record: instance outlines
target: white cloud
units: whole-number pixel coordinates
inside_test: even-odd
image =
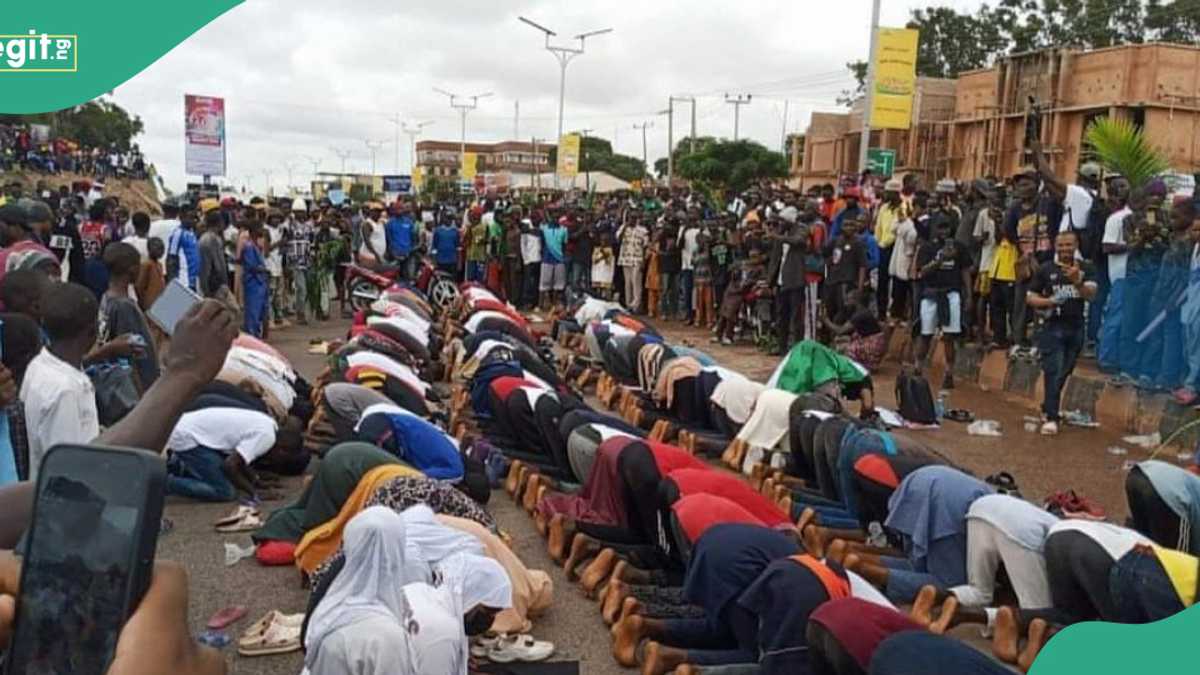
[[[432,119],[424,138],[458,139],[459,118],[433,86],[468,95],[493,91],[468,118],[468,137],[474,141],[512,138],[514,101],[520,100],[520,137],[554,138],[557,126],[559,68],[539,33],[516,19],[523,14],[566,35],[609,26],[615,32],[588,40],[586,53],[571,62],[567,72],[565,129],[590,128],[626,154],[642,155],[641,135],[632,124],[655,120],[646,137],[650,161],[667,153],[667,118],[655,116],[671,94],[698,93],[698,133],[732,137],[733,109],[723,101],[723,92],[756,94],[751,104],[741,108],[740,134],[776,148],[781,141],[783,101],[789,99],[788,130],[803,130],[813,109],[834,110],[836,94],[851,83],[843,64],[866,56],[870,0],[718,2],[714,0],[678,0],[615,4],[596,0],[485,2],[450,0],[398,3],[383,0],[287,1],[252,0],[211,23],[116,91],[114,100],[144,119],[146,129],[140,144],[174,189],[183,186],[183,97],[185,92],[226,97],[230,181],[262,190],[267,170],[276,190],[287,183],[286,163],[295,164],[293,183],[306,182],[313,166],[304,157],[320,157],[324,171],[341,168],[333,148],[353,151],[346,168],[366,170],[370,161],[365,140],[388,141],[377,155],[377,171],[394,171],[394,113],[410,124]],[[888,0],[883,8],[882,25],[902,25],[910,7],[929,3]],[[676,109],[675,134],[684,137],[691,119],[685,103]],[[409,139],[401,135],[400,169],[408,171]],[[959,0],[951,5],[972,6],[978,2]]]

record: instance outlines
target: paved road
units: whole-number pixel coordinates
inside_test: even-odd
[[[1046,438],[1023,431],[1022,416],[1035,413],[1029,402],[971,388],[961,388],[951,393],[951,407],[965,407],[980,416],[1000,420],[1005,434],[1000,439],[967,436],[964,426],[948,423],[941,431],[913,432],[980,476],[1006,469],[1015,475],[1026,496],[1037,500],[1053,490],[1075,488],[1107,507],[1111,516],[1123,520],[1126,510],[1122,489],[1125,459],[1137,459],[1142,452],[1131,447],[1129,456],[1111,456],[1105,448],[1119,441],[1119,435],[1104,430],[1068,428],[1057,438]],[[300,588],[298,573],[291,567],[266,568],[246,559],[229,568],[223,564],[225,541],[248,545],[249,537],[218,535],[210,524],[230,509],[227,505],[207,505],[172,501],[166,510],[176,529],[160,541],[159,556],[184,562],[191,573],[191,623],[198,632],[210,615],[228,604],[245,604],[250,610],[249,616],[230,631],[231,637],[271,608],[295,613],[304,609],[307,593]],[[561,570],[554,567],[530,519],[499,490],[489,506],[503,528],[512,535],[516,552],[532,568],[548,569],[555,583],[555,605],[534,628],[537,638],[554,641],[562,657],[581,660],[583,674],[605,675],[627,672],[610,658],[610,637],[594,603],[584,598],[577,586],[567,584]],[[659,325],[670,340],[689,339],[708,350],[721,364],[765,380],[778,360],[760,354],[752,348],[709,346],[706,333],[674,324]],[[345,327],[341,321],[301,329],[293,328],[280,332],[270,341],[288,356],[301,373],[311,378],[321,369],[321,358],[305,353],[311,337],[335,338]],[[295,674],[301,670],[300,654],[246,659],[227,649],[231,672],[259,675]],[[875,377],[880,403],[891,407],[894,365]],[[299,480],[288,482],[289,496],[299,491]]]

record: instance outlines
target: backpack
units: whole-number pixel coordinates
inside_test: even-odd
[[[895,393],[900,415],[910,422],[921,424],[933,424],[937,423],[933,398],[930,387],[926,379],[919,375],[902,373],[896,378]]]

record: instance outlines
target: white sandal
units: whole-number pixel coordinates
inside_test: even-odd
[[[252,513],[246,513],[238,520],[232,523],[216,527],[216,531],[222,533],[237,533],[257,530],[263,526],[264,522],[259,515]]]
[[[556,651],[553,643],[535,640],[531,635],[523,634],[515,636],[502,638],[488,651],[487,657],[492,661],[498,663],[510,663],[515,661],[530,662],[542,661],[550,657]]]

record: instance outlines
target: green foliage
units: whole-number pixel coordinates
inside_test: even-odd
[[[731,141],[706,138],[697,140],[697,152],[689,154],[678,155],[680,147],[676,148],[677,155],[676,168],[680,177],[716,188],[727,194],[740,192],[757,180],[786,177],[788,168],[786,158],[780,153],[772,151],[753,141],[745,140]]]
[[[90,146],[108,147],[114,143],[121,151],[128,151],[134,138],[144,130],[142,120],[137,116],[131,116],[123,108],[112,102],[98,99],[75,107],[48,113],[16,115],[8,114],[0,115],[0,122],[11,123],[29,123],[50,125],[55,136],[63,137]]]
[[[638,180],[644,177],[645,167],[642,160],[629,156],[614,153],[610,142],[602,138],[590,137],[581,138],[581,151],[580,172],[598,171],[607,173],[624,181]],[[551,147],[549,154],[550,167],[557,166],[557,147]]]
[[[1091,122],[1085,134],[1085,140],[1101,164],[1111,172],[1120,173],[1129,181],[1132,188],[1137,189],[1143,187],[1151,180],[1169,169],[1169,163],[1147,140],[1141,130],[1128,120],[1103,117]]]
[[[866,82],[869,66],[868,62],[863,59],[845,63],[847,69],[851,72],[857,82],[855,90],[843,90],[836,100],[839,105],[850,106],[857,97],[861,96],[865,92]]]
[[[959,13],[949,7],[934,7],[913,10],[907,27],[920,30],[918,47],[917,74],[928,77],[953,78],[962,72],[987,66],[996,54],[1003,52],[1010,42],[1003,33],[990,8],[985,4],[976,12]]]

